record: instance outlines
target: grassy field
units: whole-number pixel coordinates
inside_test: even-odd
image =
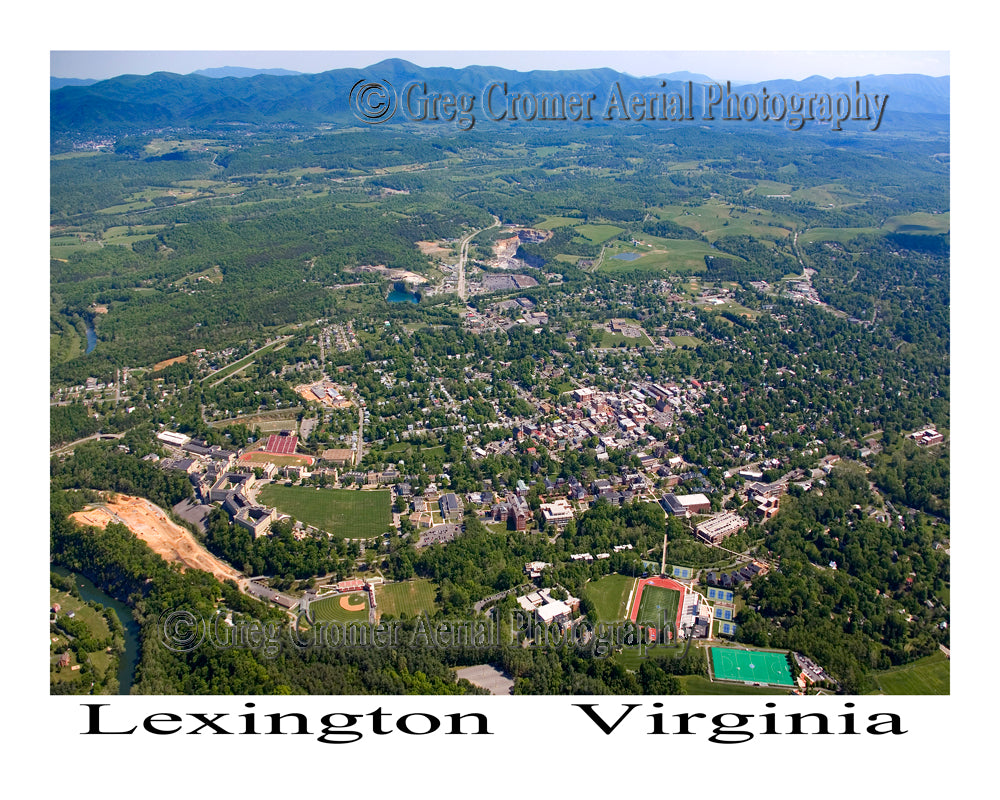
[[[299,455],[272,454],[259,451],[253,451],[242,455],[239,460],[253,464],[272,463],[279,467],[294,465],[311,466],[315,460],[313,456]]]
[[[589,224],[577,225],[575,229],[577,234],[593,243],[598,244],[603,242],[622,232],[622,228],[613,225]]]
[[[761,209],[738,210],[731,205],[721,200],[710,200],[696,207],[676,205],[660,207],[657,212],[657,217],[670,220],[704,234],[711,243],[724,236],[750,235],[756,238],[771,239],[782,239],[788,236],[792,222],[782,215]]]
[[[792,192],[792,199],[801,202],[807,202],[822,207],[842,207],[857,204],[862,201],[862,197],[849,191],[839,183],[832,183],[798,189]]]
[[[891,217],[885,222],[885,227],[895,233],[926,234],[944,234],[950,230],[950,213],[936,214],[918,212],[907,215]]]
[[[600,272],[626,272],[638,270],[646,270],[679,274],[700,273],[706,271],[705,256],[719,253],[704,241],[694,240],[670,240],[645,238],[651,242],[655,241],[654,247],[647,251],[640,247],[637,252],[644,253],[640,258],[630,261],[613,258],[620,251],[611,248],[606,252],[600,268]],[[622,252],[632,251],[636,248],[627,247]]]
[[[376,587],[377,608],[381,616],[391,615],[397,619],[401,619],[404,613],[408,619],[423,613],[433,614],[437,608],[436,599],[436,586],[432,581],[425,579],[419,579],[403,582],[388,584]]]
[[[696,347],[704,343],[698,337],[688,336],[672,336],[674,337],[669,337],[671,342],[678,347],[682,347],[686,346],[691,347]]]
[[[543,230],[551,230],[560,227],[564,227],[577,225],[581,219],[561,216],[549,216],[534,225],[535,228]]]
[[[759,180],[755,190],[756,194],[765,196],[770,195],[777,195],[790,194],[792,190],[791,184],[783,183],[767,180]]]
[[[103,246],[101,242],[92,240],[82,241],[76,236],[70,235],[63,235],[50,238],[50,257],[66,259],[70,254],[78,252],[88,252],[100,250]]]
[[[356,592],[348,595],[339,595],[310,603],[309,612],[314,622],[327,621],[342,623],[354,621],[368,622],[369,605],[366,592]],[[350,611],[343,608],[340,601],[343,597],[347,597],[350,604],[355,605],[359,603],[364,603],[364,610]]]
[[[57,603],[60,605],[59,617],[64,617],[72,611],[75,620],[82,621],[95,639],[103,640],[110,635],[110,629],[103,615],[77,597],[50,586],[50,606]],[[75,652],[71,652],[69,666],[58,668],[50,674],[51,681],[57,683],[76,681],[80,678],[80,672],[71,668],[79,663]],[[88,652],[85,661],[90,663],[99,675],[103,675],[115,662],[113,656],[103,650]],[[50,626],[50,662],[54,664],[69,643],[69,639],[63,632],[59,632],[54,626]]]
[[[663,660],[680,657],[683,652],[683,645],[667,645],[659,644],[655,646],[637,647],[639,646],[625,647],[613,656],[614,661],[629,670],[637,671],[645,660]]]
[[[269,484],[261,489],[258,499],[263,505],[271,506],[305,523],[346,538],[373,538],[389,530],[392,521],[389,490],[364,491],[327,489]]]
[[[294,418],[260,420],[252,425],[255,432],[270,433],[276,433],[282,430],[290,430],[297,433],[298,429],[298,419]]]
[[[600,621],[613,622],[627,619],[627,610],[626,605],[634,580],[631,576],[612,574],[587,583],[584,589],[584,594],[594,603]]]
[[[653,344],[645,334],[641,337],[629,337],[623,334],[614,333],[603,328],[597,328],[601,335],[599,346],[603,348],[611,348],[619,346],[623,343],[627,346],[634,346],[643,347]]]
[[[941,651],[906,665],[879,673],[875,677],[880,690],[877,694],[898,695],[950,695],[950,662]]]
[[[798,240],[800,244],[810,244],[815,242],[830,241],[846,244],[859,235],[879,233],[881,229],[875,228],[814,228],[802,233]]]
[[[97,640],[106,637],[111,633],[103,616],[90,606],[72,595],[50,587],[50,604],[59,603],[61,607],[60,615],[71,612],[75,613],[75,618],[83,621]]]
[[[682,675],[677,677],[687,695],[787,695],[790,690],[777,688],[757,687],[731,683],[717,683],[699,675]]]

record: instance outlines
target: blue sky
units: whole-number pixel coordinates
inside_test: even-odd
[[[472,64],[506,67],[519,70],[609,67],[638,76],[643,76],[684,70],[706,74],[717,80],[758,81],[782,78],[800,79],[814,75],[829,77],[850,77],[874,74],[918,73],[935,76],[950,74],[949,54],[944,51],[550,51],[275,51],[166,51],[52,50],[50,56],[50,75],[58,77],[103,79],[123,74],[148,74],[159,70],[184,74],[208,67],[237,66],[260,68],[282,68],[304,72],[318,72],[341,67],[364,67],[389,57],[403,58],[423,66],[463,67]]]

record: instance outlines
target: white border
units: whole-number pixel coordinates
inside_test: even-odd
[[[685,8],[660,3],[591,8],[512,2],[474,10],[466,3],[359,6],[176,3],[143,5],[118,1],[97,6],[60,2],[13,14],[8,31],[29,32],[27,45],[3,54],[8,97],[4,139],[18,203],[5,233],[16,241],[7,265],[10,300],[5,319],[9,359],[5,409],[44,439],[47,376],[46,339],[47,97],[49,49],[271,49],[474,50],[729,49],[785,48],[952,50],[954,130],[953,375],[954,529],[961,531],[955,549],[955,650],[952,696],[945,698],[857,698],[858,707],[898,710],[912,732],[903,737],[787,737],[732,747],[623,733],[606,738],[580,722],[573,698],[461,699],[469,710],[487,709],[498,734],[485,744],[476,738],[367,740],[333,751],[299,738],[251,737],[90,739],[76,735],[84,723],[76,700],[48,697],[44,671],[17,659],[39,636],[33,610],[45,586],[33,565],[46,563],[45,515],[31,514],[8,524],[7,572],[12,579],[15,634],[8,642],[7,710],[3,721],[16,740],[8,763],[41,791],[68,791],[86,797],[133,791],[156,797],[194,790],[280,793],[414,791],[448,797],[573,791],[731,792],[756,798],[791,791],[806,797],[833,797],[853,788],[866,797],[889,792],[927,798],[985,777],[986,708],[996,687],[972,673],[964,648],[982,647],[989,634],[971,591],[971,563],[989,567],[993,531],[974,522],[988,496],[979,472],[986,404],[995,357],[986,348],[991,307],[976,308],[975,299],[996,297],[992,250],[984,240],[993,183],[982,169],[993,161],[989,78],[985,19],[963,18],[927,1],[883,8],[862,1],[810,7],[790,2]],[[280,710],[310,709],[313,715],[342,708],[452,711],[459,698],[288,698]],[[40,453],[8,454],[4,484],[29,506],[45,508],[47,460]],[[164,710],[243,711],[243,698],[114,698],[112,702],[132,716]],[[665,698],[669,711],[765,710],[757,699]]]

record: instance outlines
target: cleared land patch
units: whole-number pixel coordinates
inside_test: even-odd
[[[188,359],[190,355],[186,354],[181,356],[176,357],[160,361],[153,365],[151,369],[152,372],[156,372],[176,363],[185,363]]]
[[[895,233],[925,234],[932,235],[947,233],[950,229],[950,213],[934,214],[922,212],[915,212],[910,214],[892,217],[886,220],[885,227]]]
[[[606,253],[600,268],[600,272],[627,272],[639,270],[659,271],[680,274],[701,273],[706,272],[705,255],[719,255],[719,251],[706,242],[698,240],[678,240],[656,239],[654,248],[638,248],[639,258],[628,260],[619,259],[614,256],[637,250],[630,246],[622,253],[612,246]],[[643,241],[651,241],[650,236]]]
[[[534,225],[535,229],[548,230],[552,230],[561,227],[571,227],[580,223],[580,219],[562,216],[549,216]]]
[[[800,235],[798,240],[800,244],[808,244],[825,241],[831,241],[846,244],[858,236],[868,234],[877,234],[881,230],[877,228],[866,227],[864,228],[815,228],[807,230]]]
[[[599,244],[621,233],[623,229],[614,225],[588,224],[575,226],[575,230],[577,234],[595,244]]]
[[[169,519],[163,509],[145,499],[118,494],[114,500],[92,506],[70,515],[73,520],[85,526],[94,526],[103,529],[112,521],[119,522],[125,525],[155,552],[169,562],[180,563],[183,567],[203,570],[212,574],[220,581],[231,580],[238,582],[243,578],[241,573],[209,553],[197,542],[192,534]]]

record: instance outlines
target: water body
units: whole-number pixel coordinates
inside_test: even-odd
[[[414,304],[419,303],[420,298],[418,294],[408,292],[404,290],[400,290],[398,287],[394,287],[387,297],[387,301],[391,303],[399,303],[406,302]]]
[[[50,565],[50,570],[64,577],[72,575],[81,597],[86,601],[101,603],[104,607],[113,609],[124,629],[125,649],[121,656],[117,676],[119,684],[119,694],[128,695],[134,680],[139,654],[139,627],[132,615],[131,609],[123,603],[111,597],[99,589],[85,577],[56,565]]]
[[[642,257],[642,254],[631,252],[628,253],[622,253],[612,256],[612,260],[634,261]]]
[[[91,353],[97,347],[97,338],[95,329],[93,327],[90,319],[86,318],[85,320],[87,344],[85,354]]]

